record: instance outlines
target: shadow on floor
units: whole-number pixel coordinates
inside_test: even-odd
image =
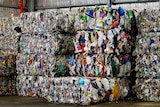
[[[48,103],[45,99],[41,98],[26,97],[12,96],[0,96],[0,107],[80,107],[80,105],[76,105],[72,104],[74,105],[64,104],[60,104]],[[160,102],[144,102],[132,101],[128,101],[122,100],[124,101],[119,101],[119,103],[117,104],[114,102],[105,102],[101,103],[88,106],[83,106],[86,107],[101,107],[105,106],[106,107],[160,107]]]

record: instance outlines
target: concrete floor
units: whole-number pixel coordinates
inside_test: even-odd
[[[0,96],[0,107],[80,107],[79,105],[71,105],[57,104],[49,103],[45,100],[42,98],[38,98],[26,97],[10,96]],[[146,102],[130,101],[119,101],[119,103],[117,104],[113,102],[107,102],[93,105],[89,106],[84,106],[86,107],[104,107],[102,106],[109,107],[160,107],[160,102]],[[84,107],[82,105],[81,107]]]

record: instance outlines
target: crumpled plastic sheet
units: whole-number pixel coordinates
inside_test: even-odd
[[[9,77],[5,76],[1,76],[0,79],[0,95],[16,95],[16,77],[12,76],[7,76]]]
[[[8,56],[0,56],[0,76],[8,76],[16,73],[16,68],[14,67],[16,67],[15,63],[16,57],[14,55],[10,55]]]
[[[17,84],[17,89],[18,95],[27,96],[38,96],[43,97],[49,101],[49,102],[62,103],[79,104],[83,105],[87,105],[98,102],[103,101],[112,101],[116,99],[114,98],[120,98],[120,96],[124,97],[127,96],[129,91],[127,85],[126,86],[127,82],[125,80],[121,79],[108,78],[82,77],[60,77],[56,78],[44,76],[29,76],[19,75],[17,79],[18,83]]]
[[[152,101],[159,102],[160,100],[160,79],[152,79],[138,78],[136,81],[136,86],[135,86],[137,98],[141,100],[148,101]]]

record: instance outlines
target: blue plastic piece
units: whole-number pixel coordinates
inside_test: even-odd
[[[84,78],[80,78],[78,82],[79,85],[84,85]]]
[[[73,55],[72,57],[70,57],[69,61],[71,65],[74,61]]]
[[[62,65],[64,64],[60,65],[60,70],[61,72],[64,71],[64,65]]]
[[[123,16],[125,13],[124,9],[121,7],[118,8],[120,16]]]
[[[93,17],[93,10],[91,8],[89,11],[89,16]]]

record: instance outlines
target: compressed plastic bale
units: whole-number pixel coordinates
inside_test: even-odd
[[[18,79],[17,82],[18,80],[17,86],[18,94],[24,96],[33,96],[31,97],[35,96],[46,97],[48,94],[48,90],[47,92],[44,84],[46,84],[46,81],[44,77],[38,76],[28,76],[20,75],[19,77],[18,75]]]
[[[137,21],[138,19],[138,27],[140,28],[141,34],[140,33],[137,37],[137,41],[136,50],[135,50],[137,55],[136,64],[136,69],[137,73],[136,75],[138,78],[136,82],[136,89],[137,98],[140,99],[147,101],[159,101],[159,97],[155,93],[159,92],[157,90],[157,82],[155,81],[159,81],[159,61],[158,52],[159,54],[158,47],[159,49],[158,41],[159,43],[158,37],[159,39],[159,23],[160,22],[156,21],[155,16],[157,17],[160,15],[156,13],[159,11],[157,10],[150,10],[146,9],[138,13]],[[157,32],[158,33],[153,33],[153,32]],[[137,92],[137,90],[139,91],[141,92]],[[141,27],[144,26],[146,27]],[[154,13],[154,17],[153,15]],[[152,78],[152,82],[151,80]],[[154,89],[152,88],[154,87]],[[154,20],[151,20],[152,19]],[[141,78],[143,79],[140,79]],[[146,79],[147,78],[149,79]],[[157,79],[154,79],[155,78]],[[153,87],[152,86],[153,84]]]
[[[81,70],[82,74],[80,75],[91,76],[101,76],[103,77],[108,76],[112,76],[116,77],[118,75],[119,69],[119,65],[123,65],[120,63],[124,63],[122,61],[117,63],[117,59],[112,58],[112,56],[117,58],[119,60],[121,59],[120,54],[123,53],[122,57],[125,57],[125,54],[131,53],[131,46],[134,42],[132,39],[131,35],[127,34],[127,32],[123,31],[124,27],[123,25],[119,25],[118,20],[121,20],[117,17],[120,17],[118,12],[115,10],[113,10],[113,13],[110,13],[110,10],[107,10],[107,7],[96,7],[94,13],[95,11],[96,15],[91,15],[93,19],[96,18],[95,22],[96,21],[97,21],[96,26],[98,30],[93,31],[95,30],[88,29],[88,31],[84,31],[85,29],[77,31],[77,32],[73,41],[75,49],[75,53],[78,55],[75,58],[77,62],[71,66],[70,67],[72,70],[76,68],[76,64],[79,71],[81,67],[83,68]],[[87,59],[88,57],[82,61],[85,62],[82,64],[79,63],[76,58],[82,54],[92,54],[90,55],[97,54],[101,54],[105,53],[109,56],[105,56],[103,57],[107,59],[109,57],[111,60],[107,62],[105,60],[99,63],[98,61],[94,61],[94,63],[87,64],[85,63]],[[94,8],[88,8],[85,10],[84,8],[78,10],[79,12],[79,17],[77,18],[83,19],[81,20],[85,22],[86,21],[82,18],[86,16],[84,14],[86,11],[88,15],[92,13],[89,12]],[[125,67],[126,69],[126,73],[121,74],[121,76],[126,76],[127,72],[127,67]],[[101,29],[107,29],[107,31],[97,31]],[[92,66],[95,62],[97,66],[93,67]],[[116,64],[114,63],[112,59],[116,60]],[[126,58],[122,59],[129,65],[125,59]],[[126,15],[129,13],[123,11]],[[95,58],[89,57],[93,60]],[[91,71],[86,73],[85,71]],[[122,32],[119,31],[122,30]],[[107,67],[104,66],[108,65],[107,66]],[[109,67],[112,66],[112,68]],[[80,65],[81,65],[83,66],[79,66]],[[129,72],[128,75],[130,74]]]
[[[53,56],[55,52],[56,47],[55,46],[55,41],[54,37],[53,37],[49,34],[45,34],[44,37],[40,37],[40,35],[36,35],[26,34],[21,38],[20,43],[19,42],[21,52],[18,55],[16,63],[17,63],[17,68],[18,74],[22,74],[22,72],[27,75],[27,74],[42,75],[51,75],[52,73],[53,68],[54,64],[54,58]],[[42,43],[44,44],[41,44]],[[35,45],[36,44],[38,45]],[[52,46],[54,47],[51,47]],[[36,54],[33,54],[34,53]]]
[[[51,90],[53,89],[54,93],[53,97],[52,98],[54,102],[61,103],[68,103],[75,104],[88,105],[92,103],[96,103],[97,102],[102,101],[103,98],[105,98],[105,91],[103,87],[98,87],[98,89],[94,88],[92,87],[91,82],[91,80],[94,78],[90,78],[74,77],[63,77],[61,78],[54,78],[54,82],[53,87]],[[103,90],[100,93],[104,93],[104,94],[102,97],[99,93],[99,91],[97,90]],[[97,78],[97,81],[101,81]],[[50,92],[49,96],[52,96]],[[51,80],[49,79],[49,81],[53,81]],[[65,95],[67,96],[64,96]]]
[[[2,51],[1,50],[1,55],[8,55],[12,54],[13,55],[17,54],[17,43],[16,45],[17,41],[17,36],[15,30],[14,32],[15,23],[18,23],[18,20],[16,19],[20,19],[18,17],[14,17],[14,19],[12,16],[12,18],[10,17],[7,18],[7,17],[3,18],[0,18],[0,23],[2,26],[0,28],[1,35],[0,39],[1,43],[1,47],[0,47]]]

